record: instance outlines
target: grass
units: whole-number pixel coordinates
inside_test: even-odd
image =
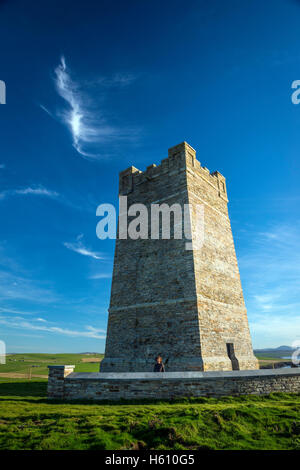
[[[43,375],[48,376],[48,365],[55,364],[75,364],[75,372],[99,372],[99,363],[94,363],[82,362],[90,357],[95,358],[102,359],[103,355],[101,354],[93,354],[89,356],[85,354],[14,354],[12,355],[8,355],[6,359],[6,364],[0,365],[0,378],[2,373],[19,373],[28,375],[31,368],[32,375]]]
[[[0,366],[0,449],[67,449],[200,449],[300,449],[300,395],[279,394],[262,397],[251,396],[217,399],[209,398],[176,400],[171,402],[163,401],[116,402],[106,403],[80,402],[66,403],[47,400],[46,395],[48,364],[75,364],[75,371],[99,371],[99,363],[82,362],[92,357],[102,358],[100,354],[85,355],[79,354],[16,354],[7,357],[7,364]],[[16,379],[1,376],[1,372],[27,374],[31,365],[37,365],[32,370],[32,374],[38,374],[46,378]]]
[[[111,450],[122,449],[294,449],[300,450],[300,395],[276,394],[265,397],[226,397],[222,399],[205,398],[176,400],[172,402],[160,401],[148,401],[109,403],[77,402],[69,403],[48,401],[46,397],[47,380],[43,379],[35,379],[30,381],[1,378],[0,383],[0,449],[44,449],[107,449]]]

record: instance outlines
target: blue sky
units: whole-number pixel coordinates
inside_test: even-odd
[[[291,103],[292,82],[300,78],[300,1],[273,0],[272,4],[256,0],[168,1],[64,1],[13,1],[0,1],[1,28],[0,33],[1,54],[0,79],[6,82],[8,103],[0,107],[0,339],[5,341],[9,352],[72,352],[104,350],[114,245],[112,240],[100,241],[96,236],[96,207],[102,203],[117,204],[118,172],[132,165],[141,169],[166,157],[168,148],[184,140],[193,146],[201,163],[212,171],[219,170],[227,179],[230,215],[254,347],[269,347],[290,344],[300,337],[299,168],[300,107]]]

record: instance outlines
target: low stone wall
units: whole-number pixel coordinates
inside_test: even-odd
[[[261,370],[214,372],[194,372],[136,373],[73,373],[74,366],[49,366],[48,397],[54,399],[74,400],[79,399],[90,400],[149,399],[169,399],[181,397],[200,397],[204,396],[217,397],[232,395],[243,395],[252,394],[259,395],[268,394],[273,392],[300,393],[300,369]]]

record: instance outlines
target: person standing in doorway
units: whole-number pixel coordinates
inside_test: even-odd
[[[163,363],[162,357],[159,354],[156,358],[156,362],[154,368],[154,372],[165,372],[165,367]]]

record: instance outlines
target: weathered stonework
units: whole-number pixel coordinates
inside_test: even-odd
[[[196,230],[195,221],[196,205],[203,204],[205,227],[203,249],[189,251],[185,249],[186,239],[156,240],[146,239],[117,239],[115,253],[105,357],[101,364],[101,372],[152,371],[155,356],[159,354],[168,359],[167,371],[195,371],[245,369],[258,369],[258,363],[253,353],[246,312],[227,206],[228,201],[225,178],[218,172],[211,174],[196,158],[196,151],[185,142],[170,149],[168,156],[159,166],[150,165],[144,173],[132,166],[120,174],[120,195],[128,196],[128,207],[135,203],[144,203],[150,209],[151,203],[171,205],[175,203],[192,205],[191,222],[192,232]]]
[[[49,398],[59,398],[63,397],[64,393],[64,379],[70,374],[74,371],[75,365],[56,365],[54,366],[48,366],[49,371],[48,380],[47,392]]]
[[[300,393],[300,369],[236,371],[188,372],[142,373],[70,373],[64,376],[62,369],[56,369],[63,366],[52,366],[49,370],[48,397],[53,399],[76,400],[86,400],[155,399],[168,399],[184,397],[199,397],[206,396],[217,397],[252,394],[257,395],[263,395],[276,392],[295,393]]]

